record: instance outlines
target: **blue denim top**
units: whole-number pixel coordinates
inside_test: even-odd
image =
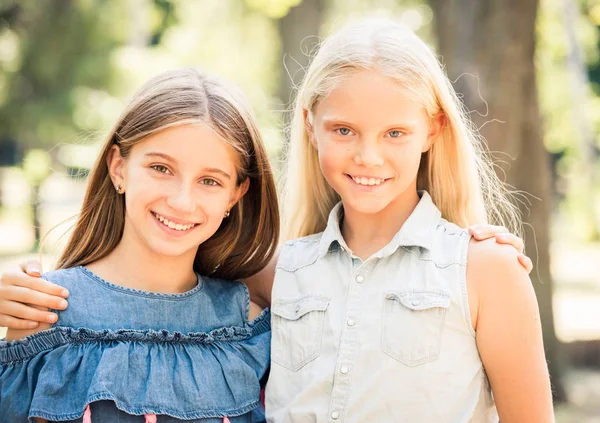
[[[81,418],[86,406],[96,401],[109,400],[115,406],[115,410],[124,415],[156,414],[187,421],[220,422],[227,416],[232,423],[250,423],[252,411],[259,407],[260,381],[269,366],[270,316],[267,309],[252,321],[248,321],[249,295],[245,284],[198,276],[198,285],[191,290],[180,294],[163,294],[130,289],[109,283],[82,266],[45,273],[44,278],[70,290],[69,307],[64,311],[58,311],[59,320],[52,328],[13,342],[0,341],[0,420],[12,422],[35,422],[35,417],[56,421],[68,421]]]

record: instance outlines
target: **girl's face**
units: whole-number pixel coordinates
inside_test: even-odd
[[[155,254],[163,256],[195,256],[198,246],[212,236],[220,226],[226,214],[248,189],[248,181],[236,187],[238,158],[234,149],[206,124],[191,124],[170,128],[148,137],[134,146],[125,160],[115,145],[109,166],[114,184],[121,184],[125,193],[126,205],[126,215],[123,239],[127,237],[138,241]]]
[[[410,98],[409,92],[401,87],[393,79],[373,71],[356,71],[343,80],[330,94],[319,101],[314,110],[313,122],[306,122],[311,140],[318,150],[320,165],[324,176],[333,189],[341,196],[346,212],[350,210],[364,214],[374,214],[399,204],[410,195],[414,196],[416,192],[416,179],[422,153],[428,150],[441,127],[441,118],[430,119],[422,105]]]

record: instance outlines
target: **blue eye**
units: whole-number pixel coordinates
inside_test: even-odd
[[[393,130],[388,133],[388,135],[392,138],[398,138],[402,136],[404,134],[401,131],[397,130]]]
[[[169,173],[169,171],[167,167],[160,165],[152,165],[150,167],[158,172],[166,174],[167,173]]]
[[[352,131],[348,128],[344,127],[342,127],[335,130],[341,135],[344,136],[350,135]]]

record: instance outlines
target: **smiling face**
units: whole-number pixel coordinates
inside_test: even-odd
[[[173,127],[150,136],[135,145],[126,159],[120,156],[118,146],[113,147],[113,153],[109,160],[109,167],[113,183],[122,185],[125,198],[125,223],[122,242],[133,243],[158,256],[178,256],[189,255],[192,261],[199,245],[215,234],[226,214],[247,190],[248,183],[237,184],[237,173],[238,159],[235,150],[206,124],[198,123]]]
[[[334,89],[316,104],[312,121],[307,124],[311,140],[318,150],[320,166],[326,180],[342,199],[345,211],[366,214],[378,213],[402,203],[403,199],[416,198],[416,180],[422,153],[428,150],[441,127],[439,119],[430,119],[422,105],[412,99],[408,91],[402,88],[392,79],[377,72],[360,70],[351,73]]]

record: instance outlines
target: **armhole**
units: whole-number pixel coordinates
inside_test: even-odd
[[[465,231],[461,240],[461,244],[459,249],[460,253],[459,259],[461,264],[458,268],[458,276],[461,288],[461,299],[464,318],[468,331],[474,338],[476,335],[470,313],[470,308],[467,284],[468,253],[470,241],[472,237],[469,233]]]
[[[257,314],[254,318],[250,318],[250,314],[251,300],[249,290],[245,284],[241,282],[236,282],[241,285],[244,299],[243,305],[244,321],[245,324],[253,324],[260,317],[264,314],[265,309],[261,309],[261,312]],[[253,303],[255,304],[260,308],[259,304]]]

